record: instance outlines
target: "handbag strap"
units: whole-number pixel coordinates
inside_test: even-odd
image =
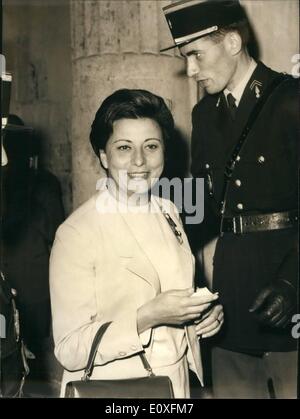
[[[242,149],[246,142],[249,133],[254,124],[255,123],[265,104],[275,89],[283,82],[290,79],[288,75],[281,73],[272,81],[263,94],[260,99],[256,104],[252,111],[233,151],[230,158],[227,162],[224,173],[224,181],[225,179],[223,190],[221,202],[221,210],[220,210],[222,218],[221,221],[221,235],[222,233],[222,225],[223,217],[225,213],[226,205],[226,200],[228,189],[229,182],[231,178],[237,162],[238,161],[238,157]]]
[[[97,353],[98,348],[105,332],[112,322],[111,321],[105,323],[100,327],[95,336],[92,343],[91,348],[88,359],[87,365],[84,371],[84,374],[81,381],[85,381],[89,380],[93,372],[94,367],[94,363]],[[149,363],[144,353],[143,352],[139,354],[144,367],[147,371],[150,377],[151,376],[155,376]]]

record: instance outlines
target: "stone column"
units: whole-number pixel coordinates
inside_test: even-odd
[[[187,140],[190,135],[191,108],[196,100],[196,87],[195,82],[190,83],[185,76],[185,63],[176,50],[160,53],[160,49],[173,43],[161,9],[171,1],[137,1],[133,0],[127,1],[118,0],[112,1],[77,1],[71,1],[72,59],[73,92],[72,97],[72,150],[73,172],[73,189],[74,209],[96,192],[96,182],[102,174],[99,163],[92,151],[89,142],[90,127],[96,111],[103,100],[114,91],[120,88],[140,88],[149,90],[163,97],[171,108],[177,126]]]

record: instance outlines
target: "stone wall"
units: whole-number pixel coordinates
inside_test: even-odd
[[[65,207],[67,212],[72,211],[71,146],[71,134],[70,129],[72,76],[70,46],[70,23],[69,2],[65,0],[44,0],[40,1],[26,0],[4,0],[3,5],[3,52],[6,57],[7,70],[12,72],[13,79],[10,112],[16,114],[22,118],[26,124],[34,128],[42,140],[42,164],[59,178],[62,187]]]
[[[284,71],[290,74],[293,67],[292,58],[295,54],[299,54],[299,4],[298,0],[239,0],[243,4],[247,12],[259,44],[260,59],[268,66],[278,71]]]

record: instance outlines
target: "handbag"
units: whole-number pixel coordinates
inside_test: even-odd
[[[138,354],[144,366],[148,373],[147,377],[123,379],[100,380],[90,380],[94,367],[94,363],[98,348],[102,338],[106,330],[112,322],[107,322],[102,325],[97,332],[93,340],[86,368],[85,368],[83,377],[80,380],[68,382],[66,386],[65,397],[70,398],[132,398],[136,399],[139,398],[168,399],[174,398],[171,380],[168,376],[156,376],[153,372],[151,367],[146,358],[144,353]]]

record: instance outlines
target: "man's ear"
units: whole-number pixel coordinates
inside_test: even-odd
[[[102,165],[107,171],[108,167],[106,152],[104,150],[100,150],[99,153],[99,158]]]
[[[224,42],[227,50],[232,56],[234,56],[240,53],[242,49],[242,41],[241,37],[238,32],[234,31],[230,32],[228,32],[225,36]]]

